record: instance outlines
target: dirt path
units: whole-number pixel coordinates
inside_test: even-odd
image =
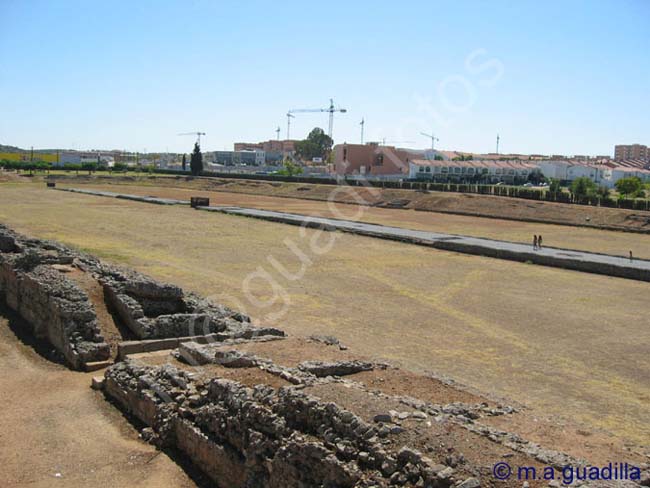
[[[181,468],[167,456],[139,439],[137,432],[115,408],[104,400],[103,396],[89,387],[92,374],[71,371],[64,366],[50,362],[14,333],[20,330],[20,323],[4,308],[0,308],[0,427],[0,485],[4,487],[135,487],[192,487],[196,485]]]

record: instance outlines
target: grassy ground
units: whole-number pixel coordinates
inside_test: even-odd
[[[650,436],[650,355],[646,354],[650,336],[646,318],[650,285],[646,283],[452,253],[357,236],[303,230],[296,227],[175,207],[165,207],[47,190],[26,185],[0,185],[0,220],[27,234],[57,239],[116,262],[128,264],[157,278],[173,282],[243,310],[268,323],[276,323],[292,334],[332,333],[362,354],[387,358],[415,370],[429,370],[452,377],[479,390],[521,401],[535,408],[609,430],[625,438],[645,443]],[[328,243],[333,245],[329,252],[319,253]]]
[[[558,247],[617,255],[628,256],[631,249],[636,257],[650,259],[650,235],[599,230],[590,228],[565,226],[486,218],[430,212],[421,212],[409,210],[368,207],[361,208],[343,204],[334,204],[334,208],[328,202],[214,191],[200,191],[177,188],[114,184],[108,185],[84,184],[82,188],[92,188],[109,191],[145,195],[152,195],[187,200],[192,196],[200,195],[210,197],[213,204],[220,205],[235,205],[285,211],[303,214],[345,218],[414,229],[490,238],[509,241],[530,243],[534,234],[543,235],[545,246]],[[74,186],[72,182],[58,186]]]

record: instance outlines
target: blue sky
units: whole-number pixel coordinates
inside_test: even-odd
[[[614,143],[650,143],[650,0],[593,1],[355,1],[301,2],[231,1],[74,1],[0,0],[0,144],[37,147],[114,148],[143,151],[190,151],[193,139],[176,134],[199,129],[206,132],[203,150],[231,148],[234,141],[255,141],[274,138],[276,126],[286,135],[286,113],[289,109],[327,107],[330,97],[349,113],[335,115],[334,141],[360,142],[360,118],[366,118],[365,140],[412,141],[401,145],[426,148],[430,143],[419,132],[433,132],[440,140],[435,147],[480,152],[494,151],[496,133],[501,135],[501,152],[561,154],[612,154]],[[292,123],[292,136],[304,137],[313,126],[327,127],[327,114],[297,114]]]

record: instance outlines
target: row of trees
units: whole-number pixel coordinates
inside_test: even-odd
[[[12,161],[8,160],[0,160],[0,167],[6,170],[27,171],[31,174],[36,171],[47,172],[54,169],[79,172],[80,171],[87,171],[91,173],[98,171],[123,172],[131,170],[153,172],[154,167],[150,165],[146,166],[139,166],[135,168],[130,167],[123,163],[116,163],[111,167],[107,167],[100,165],[95,162],[87,162],[79,164],[67,164],[63,166],[54,166],[52,163],[40,161],[34,162]]]
[[[573,181],[570,188],[571,194],[580,199],[589,198],[597,198],[606,199],[610,197],[610,190],[604,186],[599,186],[590,179],[586,177],[580,177]],[[643,182],[640,178],[636,177],[621,178],[615,183],[615,187],[621,199],[626,198],[643,198],[645,195]]]

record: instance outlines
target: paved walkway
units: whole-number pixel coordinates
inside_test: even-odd
[[[534,250],[531,245],[497,240],[417,230],[322,217],[318,217],[266,210],[227,206],[199,207],[201,210],[255,218],[265,220],[328,230],[347,232],[355,234],[428,246],[439,249],[549,266],[645,281],[650,281],[650,261],[603,254],[556,248],[545,248]],[[186,200],[175,200],[92,190],[70,189],[61,190],[92,195],[119,198],[165,205],[188,204]]]

